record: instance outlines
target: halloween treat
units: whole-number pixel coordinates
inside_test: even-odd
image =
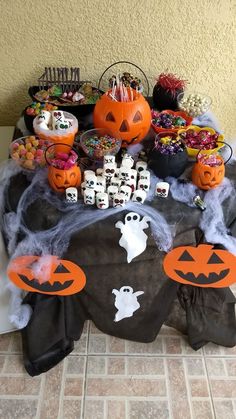
[[[72,147],[74,142],[75,136],[78,130],[78,122],[76,118],[71,114],[66,112],[60,111],[51,111],[51,117],[48,123],[44,122],[42,116],[39,115],[34,118],[33,125],[35,133],[41,138],[50,141],[54,143],[62,143],[70,145]]]
[[[116,208],[122,207],[124,206],[126,201],[125,200],[124,194],[120,193],[118,193],[114,195],[113,200],[113,207]]]
[[[56,110],[58,109],[57,106],[55,106],[49,103],[47,103],[33,102],[32,104],[28,106],[25,110],[25,114],[31,116],[35,116],[39,115],[42,110],[49,111]]]
[[[153,102],[155,106],[158,110],[162,110],[166,109],[177,110],[177,98],[180,93],[183,92],[187,82],[186,80],[182,80],[178,78],[174,74],[170,73],[161,73],[157,79],[156,85],[154,86],[153,93]]]
[[[48,181],[50,185],[56,192],[63,193],[69,187],[78,187],[81,182],[81,173],[80,169],[77,165],[77,153],[73,150],[71,150],[70,146],[66,144],[63,144],[63,148],[66,149],[67,147],[67,152],[60,152],[60,145],[53,144],[46,149],[45,156],[46,160],[49,166],[48,169]]]
[[[63,296],[75,294],[82,290],[86,283],[86,277],[82,269],[73,262],[61,259],[57,256],[48,255],[40,256],[27,255],[18,257],[10,262],[7,270],[7,274],[11,281],[18,287],[26,291],[54,295],[59,295]]]
[[[73,203],[77,202],[78,196],[78,190],[74,187],[70,187],[65,190],[66,196],[66,201],[69,203]]]
[[[186,145],[188,154],[191,156],[195,156],[199,150],[204,150],[204,154],[211,153],[212,151],[216,151],[224,145],[223,143],[224,137],[223,135],[216,132],[213,128],[209,127],[200,127],[192,125],[185,129],[180,129],[178,132],[178,136]]]
[[[104,192],[105,193],[97,193],[96,196],[96,202],[97,208],[102,209],[107,209],[109,207],[109,203],[108,194]]]
[[[177,138],[177,134],[172,132],[165,133],[161,133],[155,137],[155,144],[148,157],[148,167],[150,167],[158,177],[162,178],[166,178],[168,176],[178,177],[182,174],[186,167],[188,162],[188,158],[186,148],[184,144],[181,140]]]
[[[125,72],[121,75],[123,76],[117,75],[112,75],[112,76],[109,80],[109,87],[112,88],[115,86],[119,85],[121,82],[126,87],[131,87],[131,88],[136,90],[141,93],[143,92],[143,86],[141,81],[142,80],[138,78],[133,76],[132,74],[128,72]]]
[[[130,187],[126,185],[122,185],[119,189],[119,193],[124,195],[125,200],[127,203],[130,199],[132,191]]]
[[[103,160],[104,156],[108,155],[106,161],[110,161],[113,156],[118,153],[121,146],[121,141],[115,136],[108,131],[103,129],[93,129],[83,133],[80,138],[80,144],[83,150],[88,157],[94,160]]]
[[[175,112],[171,110],[167,110],[160,112],[153,110],[151,111],[152,119],[152,127],[156,133],[167,131],[173,131],[177,132],[181,127],[185,127],[191,125],[192,119],[186,113],[182,112]]]
[[[211,98],[202,94],[197,93],[193,93],[189,94],[185,92],[186,93],[180,93],[178,96],[178,105],[179,109],[185,112],[191,116],[193,117],[197,117],[203,114],[208,111],[211,105]]]
[[[95,106],[93,117],[94,117],[94,127],[108,129],[115,137],[118,136],[122,141],[122,147],[140,142],[145,137],[149,130],[151,122],[151,111],[148,103],[140,93],[130,88],[126,88],[123,90],[122,86],[118,89],[110,90],[99,99]]]
[[[169,183],[165,182],[157,182],[155,190],[155,194],[157,197],[166,198],[168,197],[169,189],[170,186]]]
[[[163,264],[163,268],[167,276],[178,282],[199,287],[205,287],[222,288],[230,286],[235,282],[236,274],[236,256],[225,250],[215,249],[212,245],[206,244],[202,244],[197,247],[187,246],[176,247],[165,256]]]
[[[27,137],[22,137],[16,140],[11,143],[9,149],[11,158],[17,161],[24,169],[33,170],[37,168],[44,167],[46,164],[44,152],[48,147],[51,143],[47,140],[43,140],[36,136],[25,136]]]
[[[101,95],[98,89],[92,87],[92,84],[88,82],[82,84],[79,90],[70,89],[68,86],[66,91],[63,91],[62,87],[58,85],[54,85],[47,89],[43,89],[36,92],[34,96],[37,101],[41,102],[48,102],[51,104],[59,106],[68,104],[69,105],[82,105],[95,104]]]
[[[132,201],[138,203],[143,204],[145,200],[147,195],[145,191],[140,189],[138,189],[134,191],[132,197]]]
[[[84,192],[83,197],[84,195],[84,203],[87,205],[94,205],[95,203],[95,190],[93,189],[85,189]]]

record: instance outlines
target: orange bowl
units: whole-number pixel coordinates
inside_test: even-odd
[[[186,129],[189,125],[191,125],[193,118],[189,116],[189,115],[182,111],[175,111],[169,110],[165,110],[158,113],[161,114],[165,114],[167,113],[173,115],[171,116],[181,117],[186,120],[186,125],[184,126],[177,126],[174,128],[165,128],[159,127],[152,123],[151,124],[151,125],[153,129],[156,133],[166,132],[168,131],[177,132],[182,128]]]

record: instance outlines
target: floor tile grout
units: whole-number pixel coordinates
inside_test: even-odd
[[[206,376],[207,380],[207,384],[210,397],[212,411],[213,413],[214,419],[216,419],[216,414],[215,409],[213,396],[211,386],[210,378],[207,366],[206,358],[204,356],[203,358],[203,363]]]
[[[83,389],[83,393],[82,391],[83,396],[81,402],[81,419],[86,419],[85,416],[85,410],[86,396],[87,382],[87,378],[88,360],[89,340],[90,336],[90,327],[91,323],[89,320],[88,322],[87,337],[86,341],[85,356],[84,376]]]

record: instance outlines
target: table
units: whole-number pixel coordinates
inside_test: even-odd
[[[109,217],[102,216],[99,221],[86,227],[79,231],[78,227],[90,212],[79,206],[70,208],[48,188],[46,173],[42,172],[36,181],[29,178],[21,171],[13,176],[5,192],[4,232],[6,240],[11,242],[11,254],[17,250],[18,254],[39,254],[47,248],[47,253],[56,254],[77,264],[84,270],[87,278],[86,286],[80,293],[66,297],[52,296],[29,292],[23,301],[32,307],[33,314],[27,326],[22,331],[22,336],[25,368],[31,376],[41,374],[54,366],[73,350],[74,341],[79,339],[86,319],[92,319],[98,329],[105,333],[126,339],[142,342],[150,342],[154,340],[163,324],[169,325],[188,335],[189,345],[196,350],[209,342],[231,347],[236,344],[235,298],[229,288],[216,289],[210,288],[204,289],[175,283],[165,276],[162,267],[162,263],[165,252],[158,249],[150,230],[146,230],[148,235],[147,249],[127,265],[126,252],[119,246],[120,232],[115,226],[115,222],[122,220],[130,209],[127,205],[122,211],[108,210]],[[146,207],[156,211],[156,217],[163,217],[166,222],[166,234],[171,232],[173,239],[173,247],[184,245],[195,245],[204,242],[204,236],[199,227],[203,214],[200,210],[175,200],[171,195],[166,199],[155,198],[143,206],[135,205],[138,213]],[[119,290],[124,286],[130,286],[135,292],[144,291],[138,299],[140,307],[132,316],[115,322],[116,311],[114,289]],[[227,238],[236,237],[236,194],[234,193],[222,202],[225,224],[229,229]],[[235,185],[236,177],[236,162],[227,167],[226,175]],[[10,219],[15,226],[20,218],[21,223],[16,231],[7,231]],[[57,231],[56,226],[63,221],[65,228]]]

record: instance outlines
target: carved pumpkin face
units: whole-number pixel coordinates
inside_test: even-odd
[[[207,287],[218,288],[227,287],[235,282],[236,282],[236,256],[225,250],[214,249],[212,245],[202,244],[197,247],[185,246],[175,248],[166,255],[163,262],[163,267],[166,275],[175,281],[185,284],[201,287]]]
[[[24,290],[32,292],[36,292],[44,294],[59,295],[65,296],[77,293],[83,289],[86,283],[86,277],[83,271],[79,266],[72,262],[67,260],[62,260],[55,256],[50,255],[40,256],[25,255],[14,259],[10,262],[7,270],[7,274],[11,281],[18,287]]]
[[[122,139],[122,147],[125,147],[130,144],[134,144],[140,142],[145,137],[149,130],[151,123],[151,111],[148,103],[141,94],[133,90],[134,101],[122,102],[114,101],[109,95],[105,94],[99,99],[95,106],[93,117],[95,128],[103,128],[108,130],[116,137]]]
[[[223,159],[219,157],[220,160],[222,160],[222,164],[219,166],[212,167],[208,165],[205,165],[200,162],[195,163],[195,164],[192,171],[192,182],[199,188],[204,190],[208,190],[216,187],[221,183],[224,178],[225,172],[225,167]]]
[[[80,185],[81,181],[81,173],[80,168],[76,165],[73,166],[73,167],[67,170],[58,169],[58,168],[51,166],[48,169],[48,181],[50,185],[55,191],[60,193],[64,193],[66,188],[71,187],[77,187]]]

